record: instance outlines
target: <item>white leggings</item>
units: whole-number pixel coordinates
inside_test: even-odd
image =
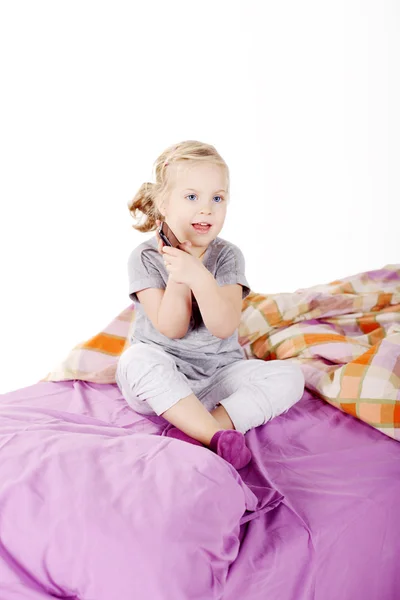
[[[123,397],[136,412],[147,415],[160,415],[193,392],[210,413],[219,404],[223,405],[234,425],[235,429],[244,433],[285,412],[303,396],[305,383],[304,376],[299,365],[285,360],[264,361],[259,359],[241,359],[219,369],[211,376],[202,380],[190,380],[178,370],[172,355],[159,348],[140,342],[130,346],[122,353],[117,364],[116,381]]]

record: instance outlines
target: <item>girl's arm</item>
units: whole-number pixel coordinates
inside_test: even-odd
[[[158,312],[158,328],[162,334],[172,339],[181,338],[185,336],[188,329],[191,316],[192,304],[191,291],[190,287],[185,284],[176,282],[169,277],[165,290]]]
[[[189,325],[192,309],[192,293],[190,288],[185,284],[176,282],[169,278],[159,307],[157,321],[159,331],[164,335],[172,339],[182,338],[186,335]],[[158,252],[163,256],[163,250],[164,243],[156,229],[156,236],[158,248]],[[157,227],[161,225],[161,220],[156,220]]]
[[[192,287],[193,294],[196,298],[204,323],[209,331],[215,336],[223,339],[232,335],[239,326],[241,317],[242,301],[242,286],[237,284],[220,287],[211,272],[205,268]]]

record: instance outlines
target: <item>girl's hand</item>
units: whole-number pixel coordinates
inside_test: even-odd
[[[165,265],[170,278],[177,283],[183,283],[190,287],[191,287],[205,269],[204,265],[200,259],[194,256],[187,250],[181,249],[181,246],[187,245],[187,241],[178,248],[174,248],[169,246],[164,246],[162,250]]]
[[[158,232],[158,228],[159,228],[161,224],[160,220],[156,219],[156,223],[157,227],[156,232],[156,236],[158,243],[158,251],[161,255],[165,256],[163,254],[163,247],[166,246],[163,241],[160,237]],[[179,248],[186,252],[191,253],[190,250],[191,245],[192,245],[190,241],[185,241],[179,245]]]

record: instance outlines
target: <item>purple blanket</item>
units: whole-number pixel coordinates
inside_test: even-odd
[[[147,419],[134,413],[121,396],[117,386],[74,381],[40,383],[0,396],[0,600],[40,600],[53,597],[81,600],[245,600],[396,600],[400,598],[400,443],[307,393],[290,411],[246,435],[254,460],[239,475],[230,465],[208,450],[159,435],[166,423],[162,418]]]

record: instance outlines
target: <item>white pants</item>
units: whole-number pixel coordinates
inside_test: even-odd
[[[116,374],[116,381],[123,397],[136,412],[147,415],[160,415],[193,392],[210,413],[219,404],[223,405],[236,429],[244,433],[285,412],[303,396],[305,383],[304,376],[299,365],[285,360],[264,361],[259,359],[245,359],[239,360],[219,369],[211,376],[202,380],[190,380],[177,369],[174,358],[162,349],[141,342],[128,347],[121,355],[118,362]]]

